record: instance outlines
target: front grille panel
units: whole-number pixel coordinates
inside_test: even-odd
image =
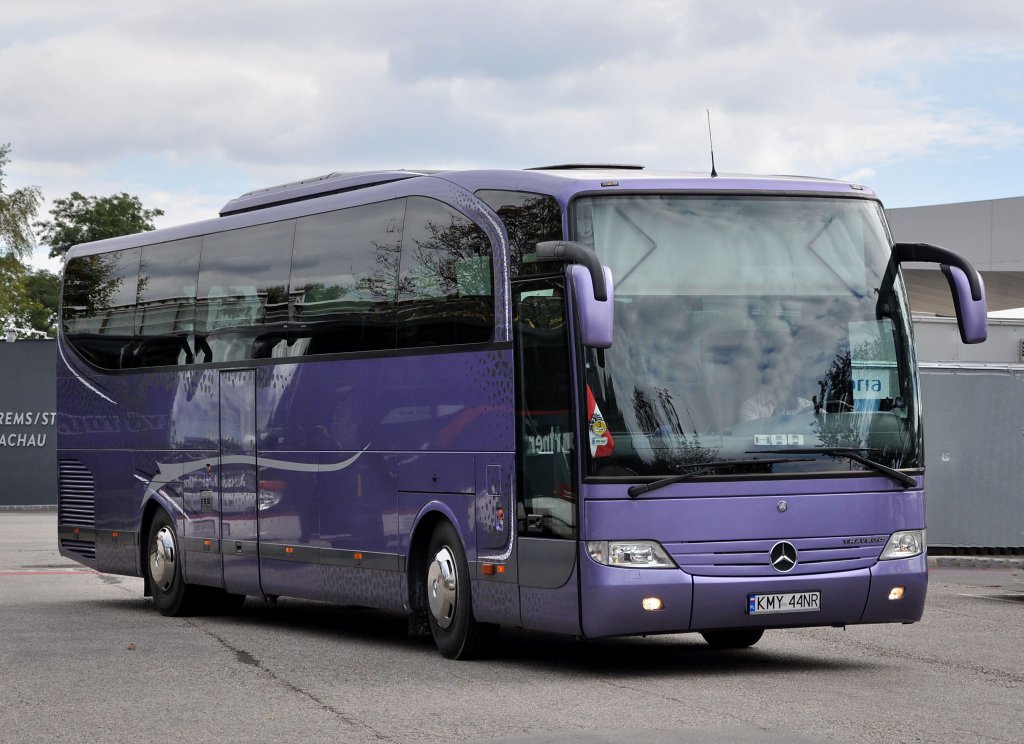
[[[821,538],[791,538],[781,537],[773,539],[682,543],[667,543],[665,547],[682,570],[692,575],[726,577],[750,577],[783,575],[770,565],[769,553],[774,545],[784,540],[793,544],[798,552],[798,564],[784,575],[801,575],[838,572],[868,568],[876,563],[885,542],[846,544],[844,540],[863,540],[878,536],[848,536]]]

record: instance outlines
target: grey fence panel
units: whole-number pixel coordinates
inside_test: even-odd
[[[921,365],[925,441],[928,543],[935,547],[983,548],[1024,548],[1024,369],[1008,366]]]
[[[56,342],[51,340],[0,342],[0,472],[3,482],[0,488],[0,506],[48,505],[57,503],[57,478],[55,413],[56,391]]]

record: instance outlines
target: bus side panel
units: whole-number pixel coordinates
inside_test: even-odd
[[[57,412],[57,449],[76,450],[126,450],[134,447],[134,434],[130,430],[128,421],[129,405],[118,405],[115,401],[122,400],[127,391],[128,377],[104,374],[88,371],[89,381],[58,361],[58,374],[56,382]]]
[[[125,489],[132,481],[131,445],[124,414],[128,410],[115,402],[123,391],[123,381],[113,376],[97,375],[76,359],[63,341],[59,340],[56,385],[58,484],[58,544],[60,554],[94,568],[121,574],[130,561],[122,535],[118,535],[119,544],[114,544],[112,532],[136,534],[137,526],[123,521],[131,495]],[[99,378],[89,382],[87,376]]]
[[[97,571],[114,574],[139,575],[138,548],[138,509],[142,486],[133,476],[134,457],[132,452],[120,450],[103,452],[80,452],[74,453],[94,475],[97,498],[95,507],[96,523],[96,551]]]
[[[578,582],[578,560],[567,583],[558,588],[520,587],[520,596],[522,623],[525,628],[544,631],[577,635],[581,633]]]
[[[187,582],[216,587],[223,587],[223,564],[221,542],[222,527],[221,476],[218,450],[172,453],[157,453],[159,464],[164,456],[173,461],[179,461],[184,472],[174,491],[165,487],[164,493],[180,493],[181,515],[172,515],[177,524],[183,550],[183,571]]]
[[[266,453],[261,451],[258,455],[258,479],[256,485],[259,552],[259,582],[263,593],[317,599],[322,598],[322,583],[318,567],[319,559],[320,517],[317,482],[319,453],[285,452]],[[232,542],[225,534],[225,569],[230,559]]]
[[[515,457],[510,453],[484,453],[476,455],[475,529],[478,564],[470,568],[473,575],[472,592],[474,614],[479,621],[508,625],[522,625],[521,620],[516,548],[519,542],[515,539],[516,525],[513,478],[515,471]],[[485,563],[488,567],[489,574],[483,573]]]
[[[320,521],[321,566],[320,571],[325,600],[345,604],[354,604],[399,610],[404,606],[403,577],[400,571],[397,478],[397,456],[378,452],[330,452],[319,454],[318,488]]]
[[[323,588],[320,599],[339,604],[364,606],[404,613],[407,609],[407,586],[404,573],[396,570],[357,567],[349,565],[320,564],[319,568],[321,584]]]

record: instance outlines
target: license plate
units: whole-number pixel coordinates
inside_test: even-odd
[[[820,592],[787,593],[755,594],[748,595],[748,614],[753,615],[801,612],[816,612],[820,610]]]

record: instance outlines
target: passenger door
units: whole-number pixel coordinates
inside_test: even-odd
[[[578,533],[577,487],[574,473],[576,440],[564,278],[556,277],[513,282],[515,360],[516,366],[517,490],[518,574],[521,587],[543,589],[566,587],[565,591],[576,593],[576,582],[570,582],[576,562]]]

